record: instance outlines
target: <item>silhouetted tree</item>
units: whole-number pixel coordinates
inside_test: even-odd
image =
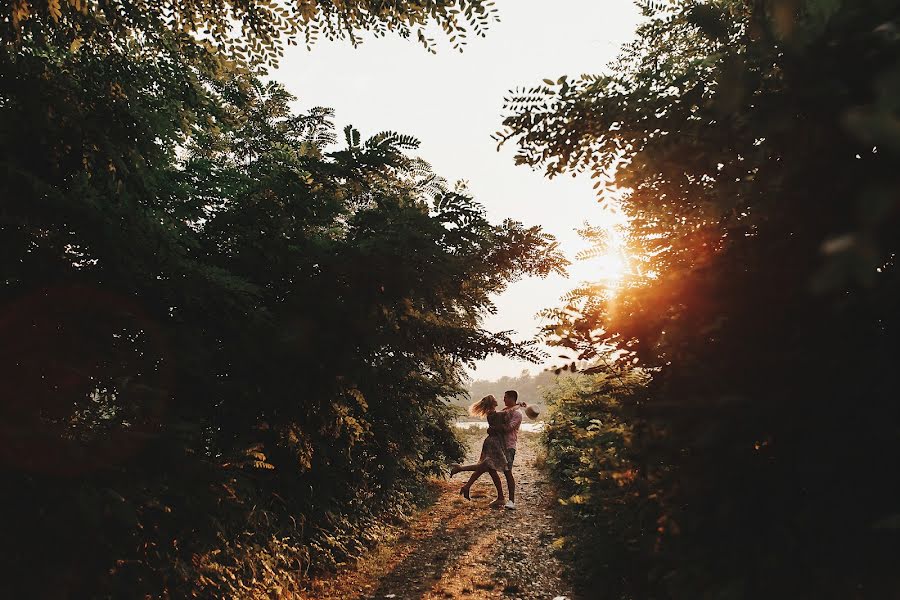
[[[6,492],[0,505],[4,515],[4,588],[21,597],[239,596],[296,592],[304,573],[345,560],[378,538],[382,519],[401,517],[440,464],[461,455],[443,398],[460,392],[463,368],[492,352],[534,359],[532,347],[485,330],[481,319],[492,310],[491,297],[522,276],[560,272],[566,264],[551,236],[513,221],[493,224],[464,188],[449,186],[413,153],[419,142],[409,136],[387,131],[365,140],[351,127],[338,147],[329,109],[292,112],[292,97],[276,82],[263,83],[250,68],[202,42],[207,19],[243,20],[258,59],[268,57],[259,35],[274,35],[261,3],[227,4],[236,11],[197,16],[185,35],[177,24],[201,8],[183,4],[7,2],[0,58],[0,260],[2,267],[0,458]],[[366,12],[375,3],[300,3],[297,26],[311,32],[341,16],[352,29],[413,27],[432,19],[453,34],[460,23],[482,19],[481,3],[394,3],[377,13]]]
[[[900,68],[896,1],[687,1],[642,3],[647,19],[606,75],[564,78],[512,93],[500,139],[518,144],[517,162],[545,168],[548,175],[586,170],[598,179],[602,197],[620,192],[632,226],[633,277],[615,294],[590,285],[575,292],[563,309],[551,311],[547,335],[585,360],[618,349],[616,371],[635,361],[653,375],[645,393],[625,393],[614,411],[634,428],[629,460],[641,477],[628,485],[645,508],[633,513],[627,540],[653,537],[653,543],[625,544],[639,567],[630,579],[606,582],[628,597],[886,597],[896,590],[897,537],[894,468],[898,455],[896,432],[900,418],[893,375],[898,336],[898,190],[896,117]],[[655,506],[659,530],[647,529],[647,506]],[[597,526],[623,530],[607,513]],[[585,416],[599,409],[583,398]],[[616,399],[608,388],[599,398]]]

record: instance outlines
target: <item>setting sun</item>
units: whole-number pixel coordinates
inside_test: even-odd
[[[575,256],[579,268],[573,269],[573,275],[578,278],[599,285],[613,293],[619,288],[623,281],[631,272],[633,268],[628,254],[626,240],[628,228],[628,219],[619,208],[619,197],[612,197],[609,202],[597,205],[597,210],[589,215],[589,220],[578,232],[581,238],[582,247],[578,250]]]
[[[626,257],[623,251],[619,248],[615,248],[591,260],[591,268],[597,273],[596,278],[599,283],[605,284],[608,289],[613,290],[619,286],[625,278],[629,272],[629,265]]]

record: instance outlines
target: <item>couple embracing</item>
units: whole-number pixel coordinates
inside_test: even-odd
[[[482,474],[489,473],[497,492],[497,499],[489,505],[494,508],[504,507],[512,510],[516,509],[515,500],[515,482],[512,471],[515,456],[519,428],[522,422],[522,415],[518,407],[524,407],[525,403],[519,403],[517,391],[511,390],[504,393],[504,410],[497,411],[498,403],[493,395],[488,395],[470,406],[469,411],[473,416],[485,417],[488,423],[487,436],[484,441],[479,461],[471,465],[453,465],[450,469],[450,477],[461,471],[472,471],[469,481],[460,490],[460,494],[468,500],[471,486]],[[509,493],[509,501],[504,504],[504,495],[498,472],[504,472]]]

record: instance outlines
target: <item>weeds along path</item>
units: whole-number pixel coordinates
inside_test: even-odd
[[[557,598],[573,599],[572,590],[562,577],[562,566],[552,552],[553,542],[559,534],[552,512],[552,493],[542,470],[535,465],[540,445],[536,435],[522,433],[514,472],[517,482],[517,510],[490,509],[487,505],[494,499],[494,488],[486,474],[472,487],[471,503],[460,496],[458,490],[470,474],[461,472],[450,481],[435,481],[438,497],[435,503],[419,512],[397,537],[383,544],[351,566],[346,566],[333,576],[312,581],[303,598],[322,600],[376,599],[421,600],[458,598],[465,599],[511,598],[551,600]],[[470,436],[469,461],[477,459],[482,439]]]

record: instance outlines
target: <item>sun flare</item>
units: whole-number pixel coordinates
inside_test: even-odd
[[[588,279],[603,288],[609,293],[614,295],[633,271],[633,265],[629,255],[626,236],[627,223],[621,213],[606,211],[598,227],[583,230],[582,237],[590,246],[579,254],[579,258],[584,261]]]
[[[605,284],[611,288],[618,288],[629,272],[629,266],[627,258],[624,253],[619,249],[613,248],[608,252],[597,257],[592,262],[594,263],[593,268],[597,274],[598,281]]]

